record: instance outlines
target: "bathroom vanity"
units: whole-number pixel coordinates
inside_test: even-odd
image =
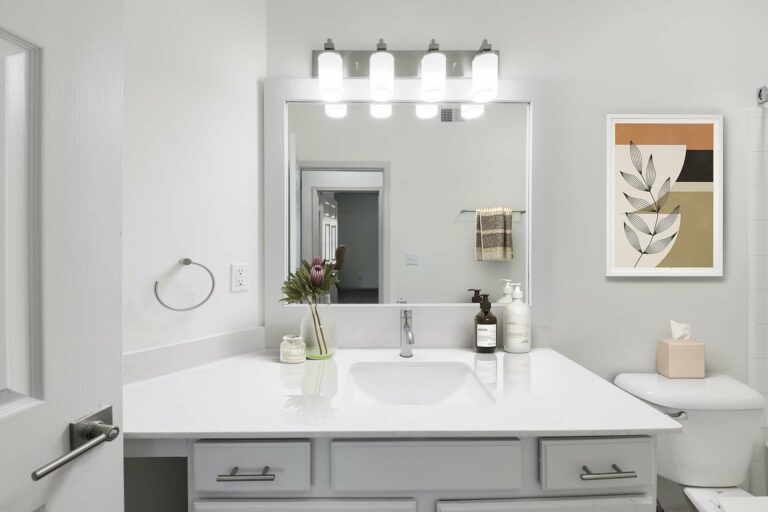
[[[371,119],[368,113],[368,87],[366,81],[344,80],[348,118],[328,118],[314,80],[267,80],[264,91],[265,139],[265,240],[264,304],[266,348],[299,326],[307,306],[280,304],[282,280],[303,260],[318,256],[338,265],[340,284],[332,305],[342,348],[332,360],[280,365],[276,351],[259,351],[125,386],[124,423],[127,457],[184,457],[190,512],[364,511],[369,512],[456,512],[557,511],[654,512],[656,504],[655,436],[680,431],[680,424],[554,351],[536,348],[529,354],[477,354],[467,349],[477,305],[469,303],[468,285],[493,294],[501,278],[519,280],[533,304],[534,340],[545,340],[550,298],[547,222],[533,221],[535,204],[548,204],[544,189],[531,186],[548,180],[548,154],[532,151],[551,136],[552,103],[545,83],[500,80],[497,100],[485,106],[483,119],[461,120],[454,115],[471,96],[469,80],[450,81],[436,119],[416,119],[413,107],[420,102],[419,80],[396,79],[391,119]],[[510,229],[515,258],[491,263],[477,261],[475,209],[498,205],[515,211]],[[412,358],[401,358],[396,348],[405,300],[416,339]],[[429,208],[420,208],[423,197],[439,197]],[[344,227],[343,218],[362,222]],[[536,218],[547,220],[544,207]]]
[[[256,352],[125,386],[124,423],[126,457],[187,457],[189,511],[250,512],[304,511],[437,512],[567,511],[588,510],[653,512],[656,500],[655,435],[680,431],[680,424],[550,349],[536,349],[525,356],[501,353],[486,355],[460,349],[416,349],[413,358],[404,361],[394,349],[340,350],[333,359],[293,365],[278,364],[276,351]]]

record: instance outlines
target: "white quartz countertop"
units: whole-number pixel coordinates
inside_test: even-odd
[[[681,430],[678,423],[551,349],[535,349],[529,354],[477,354],[469,350],[451,349],[420,349],[416,347],[413,358],[403,360],[396,349],[342,349],[329,361],[310,361],[297,365],[279,364],[277,351],[254,352],[124,386],[124,431],[127,438],[188,438],[389,437],[445,437],[605,435],[651,434]],[[350,399],[349,375],[352,365],[372,362],[395,363],[406,365],[430,363],[461,363],[476,375],[488,392],[489,398],[478,403],[413,405],[361,404]]]

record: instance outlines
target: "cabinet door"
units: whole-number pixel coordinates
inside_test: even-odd
[[[589,511],[598,512],[655,512],[655,502],[652,497],[644,496],[645,497],[616,498],[537,499],[533,500],[522,499],[512,500],[455,501],[437,503],[437,512],[585,512]]]
[[[394,500],[263,500],[241,501],[228,500],[224,501],[200,501],[194,503],[194,512],[417,512],[417,503],[410,499],[396,499]]]

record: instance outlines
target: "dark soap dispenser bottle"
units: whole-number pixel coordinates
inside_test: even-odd
[[[482,294],[480,305],[481,310],[475,317],[475,351],[481,353],[491,353],[495,352],[497,343],[497,318],[491,312],[491,305],[488,294]]]
[[[481,302],[480,289],[473,289],[471,288],[466,291],[474,292],[472,297],[471,298],[471,302],[474,303],[479,303]]]

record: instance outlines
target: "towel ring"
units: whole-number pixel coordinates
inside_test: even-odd
[[[211,288],[207,296],[199,303],[190,307],[184,308],[177,308],[167,305],[160,297],[158,291],[159,282],[155,280],[154,289],[154,293],[157,300],[164,307],[171,310],[180,312],[193,310],[201,306],[209,300],[213,293],[215,288],[215,277],[209,268],[202,264],[193,261],[189,258],[184,258],[179,261],[179,263],[186,266],[193,265],[199,266],[207,272],[211,279]]]

